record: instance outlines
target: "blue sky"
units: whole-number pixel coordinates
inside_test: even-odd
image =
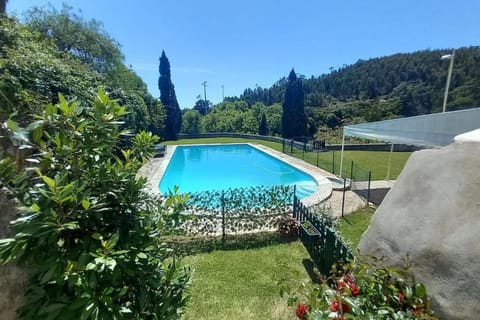
[[[158,98],[158,59],[164,48],[172,67],[172,80],[175,85],[177,97],[182,108],[191,108],[199,94],[203,95],[202,81],[207,81],[207,98],[214,103],[221,102],[223,84],[225,96],[240,95],[245,88],[259,86],[268,87],[283,76],[287,76],[293,66],[298,73],[308,76],[328,73],[330,67],[336,68],[364,59],[426,49],[453,48],[480,44],[480,0],[402,0],[340,0],[336,1],[304,0],[244,0],[240,1],[216,0],[145,0],[139,1],[89,0],[49,1],[59,9],[63,1],[80,10],[85,18],[94,18],[103,22],[105,30],[121,44],[127,65],[131,65],[147,84],[152,95]],[[33,5],[45,5],[47,1],[9,0],[7,12],[19,14]]]

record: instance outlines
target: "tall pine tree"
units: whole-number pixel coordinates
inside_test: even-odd
[[[158,85],[160,92],[160,99],[166,110],[165,133],[165,140],[173,140],[177,139],[177,135],[180,131],[182,123],[182,115],[177,101],[173,83],[171,81],[170,63],[163,50],[160,59],[159,71],[160,75]]]
[[[6,14],[6,7],[8,0],[0,0],[0,14]]]
[[[295,71],[292,69],[288,77],[288,81],[285,93],[285,97],[282,106],[283,110],[282,119],[282,134],[284,138],[289,138],[305,136],[308,134],[307,127],[307,120],[304,108],[304,90],[302,80],[297,78]]]
[[[266,117],[265,113],[263,113],[260,122],[258,132],[259,135],[264,135],[264,136],[268,134],[268,130]]]

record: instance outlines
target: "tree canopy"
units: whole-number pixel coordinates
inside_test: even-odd
[[[304,91],[301,79],[298,78],[293,68],[289,74],[284,101],[282,105],[283,110],[282,117],[282,136],[285,138],[302,137],[307,135],[307,120],[304,108]]]
[[[412,116],[441,111],[447,73],[448,63],[439,59],[443,54],[450,53],[451,49],[427,50],[359,61],[353,64],[334,69],[330,73],[308,78],[297,74],[302,81],[305,95],[304,99],[307,118],[308,135],[331,139],[342,125],[381,120],[407,116]],[[455,110],[480,106],[480,47],[457,48],[450,89],[447,110]],[[245,102],[249,108],[258,103],[268,106],[284,102],[289,81],[285,76],[268,88],[256,87],[252,89],[248,88],[238,97],[227,97],[225,101],[236,103]],[[213,106],[212,113],[216,110],[218,106]]]
[[[166,110],[165,137],[168,140],[176,139],[177,135],[180,131],[182,123],[182,116],[176,96],[173,83],[172,84],[171,78],[170,63],[164,51],[163,50],[160,59],[159,70],[160,76],[158,81],[158,85],[160,92],[160,99]]]
[[[268,133],[267,121],[266,118],[265,113],[263,113],[260,122],[258,132],[259,135],[267,135]]]
[[[69,102],[61,95],[57,105],[48,105],[28,128],[30,138],[24,145],[39,150],[33,157],[37,165],[35,170],[16,171],[9,159],[0,159],[0,184],[8,188],[20,204],[18,219],[11,224],[16,237],[0,241],[0,263],[6,263],[14,259],[25,268],[27,279],[24,305],[18,313],[24,319],[179,319],[185,300],[184,291],[188,283],[189,274],[175,261],[170,261],[167,248],[156,239],[167,230],[172,212],[178,212],[183,202],[180,196],[171,197],[166,203],[176,203],[175,208],[161,206],[145,189],[146,179],[137,177],[137,171],[152,154],[158,137],[143,131],[134,136],[131,148],[119,150],[121,136],[125,133],[119,125],[127,110],[100,90],[88,106],[80,107],[76,101]]]
[[[6,12],[6,7],[8,0],[0,0],[0,14],[5,14]]]
[[[160,102],[149,94],[146,86],[138,75],[124,65],[117,44],[103,31],[90,27],[90,23],[71,13],[71,9],[65,9],[60,13],[50,9],[34,8],[35,13],[25,25],[12,18],[1,17],[0,42],[6,44],[0,48],[0,62],[2,69],[0,76],[0,118],[13,117],[23,125],[31,121],[33,115],[42,111],[45,105],[58,102],[58,95],[62,94],[68,99],[75,99],[82,105],[87,103],[95,94],[98,87],[102,86],[125,106],[128,113],[124,126],[134,132],[149,130],[162,137],[163,135],[165,112]],[[111,44],[102,47],[114,48],[111,54],[85,61],[79,56],[79,52],[91,52],[92,46],[88,41],[75,43],[75,50],[60,50],[60,43],[82,38],[85,33],[89,34],[93,40]],[[55,30],[63,30],[63,24],[76,26],[75,30],[70,30],[72,34],[55,37],[48,32],[39,33],[37,28],[44,24],[48,26],[53,25]],[[94,53],[85,53],[85,57],[94,57]],[[118,57],[112,60],[105,58],[113,55]],[[64,36],[68,36],[67,40],[61,40]]]
[[[321,108],[343,103],[358,101],[371,102],[378,100],[387,100],[400,105],[399,98],[409,102],[409,92],[412,98],[419,93],[428,96],[430,107],[420,106],[418,110],[414,110],[414,114],[421,114],[432,111],[437,112],[441,110],[443,96],[447,74],[448,63],[439,59],[443,54],[452,53],[451,49],[427,50],[410,53],[405,53],[366,60],[359,60],[351,65],[345,65],[329,73],[315,77],[305,78],[303,82],[305,91],[305,108]],[[476,46],[456,49],[456,56],[452,75],[451,92],[449,99],[449,110],[453,110],[480,105],[480,95],[476,89],[480,87],[480,47]],[[282,102],[287,84],[287,78],[282,78],[269,88],[257,87],[253,89],[248,88],[237,98],[231,98],[245,101],[251,105],[258,101],[268,105]]]
[[[53,41],[59,50],[66,52],[80,59],[83,63],[90,64],[94,70],[98,71],[103,73],[114,69],[123,63],[124,58],[119,47],[119,44],[104,31],[102,23],[94,19],[88,20],[84,20],[80,14],[75,13],[70,6],[64,4],[60,12],[52,6],[40,7],[34,7],[25,14],[27,25],[34,30]]]

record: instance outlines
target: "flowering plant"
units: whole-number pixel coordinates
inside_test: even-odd
[[[297,237],[298,233],[299,225],[297,221],[294,217],[287,215],[281,215],[277,220],[277,229],[280,235],[284,238],[290,238]]]
[[[340,263],[333,267],[331,277],[321,277],[320,284],[310,285],[303,283],[296,290],[287,289],[288,284],[279,280],[282,293],[287,293],[291,305],[297,304],[296,314],[299,319],[317,320],[322,319],[335,319],[339,320],[350,319],[419,319],[432,320],[436,318],[430,308],[430,300],[427,295],[425,285],[416,282],[408,270],[410,265],[407,258],[407,266],[401,270],[395,268],[382,266],[381,261],[373,257],[358,257],[346,264]]]

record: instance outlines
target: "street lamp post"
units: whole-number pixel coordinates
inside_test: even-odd
[[[443,55],[441,58],[442,60],[447,59],[451,60],[450,61],[447,78],[446,83],[444,98],[443,103],[443,112],[446,112],[446,108],[450,83],[453,66],[454,59],[455,55],[455,49],[454,51],[453,49],[452,54]]]

